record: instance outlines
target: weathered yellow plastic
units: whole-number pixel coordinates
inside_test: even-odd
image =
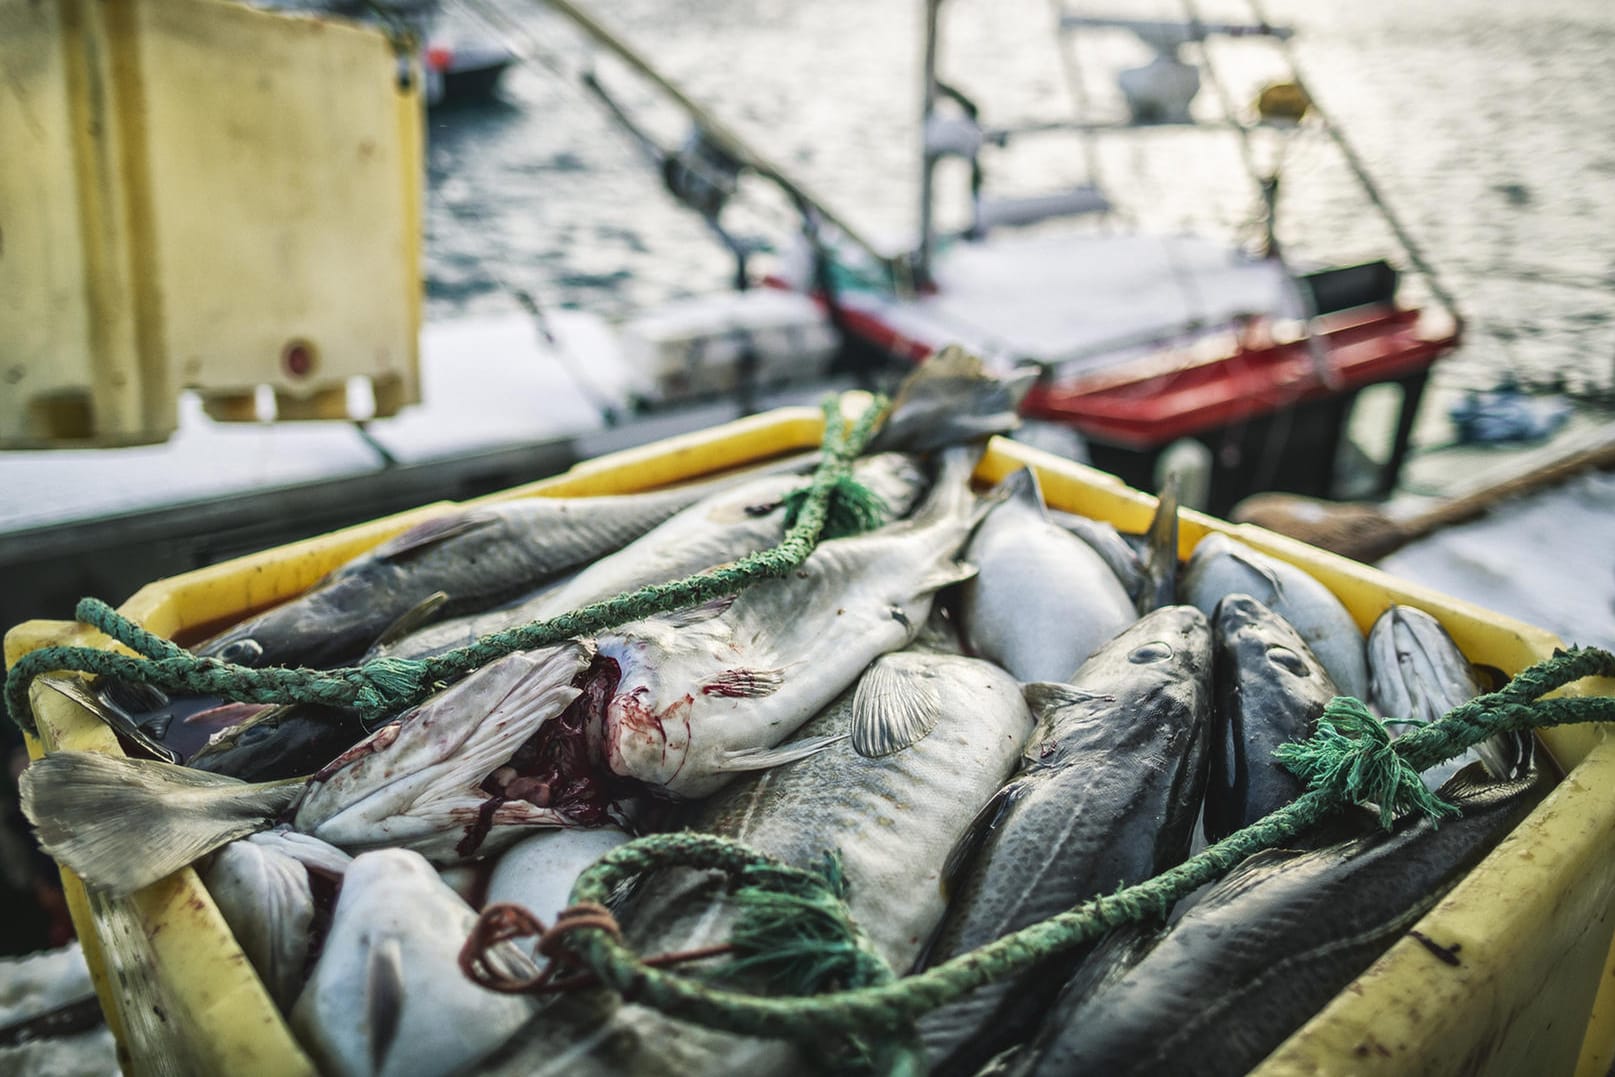
[[[1542,739],[1569,774],[1537,810],[1418,925],[1421,934],[1443,946],[1457,946],[1458,966],[1443,963],[1411,937],[1400,942],[1259,1068],[1266,1077],[1304,1073],[1605,1073],[1615,1044],[1609,991],[1593,1006],[1606,972],[1612,929],[1610,898],[1615,888],[1615,750],[1599,729],[1548,730]],[[122,902],[89,897],[69,872],[62,872],[97,987],[131,1072],[176,1071],[304,1074],[311,1069],[194,873],[188,869]],[[440,504],[150,584],[121,607],[124,613],[163,635],[214,623],[292,596],[347,558],[446,506]],[[1264,531],[1185,512],[1179,552],[1185,556],[1211,530],[1227,532],[1309,570],[1338,594],[1364,628],[1392,601],[1413,604],[1438,615],[1471,658],[1511,674],[1551,653],[1560,641],[1544,632]],[[493,499],[632,492],[743,465],[817,444],[822,422],[817,410],[797,407],[588,462],[563,475],[494,495]],[[1024,465],[1037,467],[1051,505],[1111,521],[1124,531],[1144,531],[1155,501],[1101,473],[1002,439],[992,442],[977,477],[994,482]],[[38,685],[33,693],[41,734],[30,751],[118,750],[112,734],[62,695]],[[71,623],[34,621],[14,628],[5,639],[7,663],[41,645],[106,639]],[[1615,682],[1576,685],[1571,692],[1615,694]]]
[[[281,418],[343,417],[349,377],[371,378],[379,415],[416,400],[421,287],[422,109],[416,60],[373,28],[257,10],[228,0],[0,0],[0,447],[127,444],[163,440],[174,430],[178,390],[196,386],[216,418],[253,418],[256,387],[272,388]],[[313,361],[307,375],[293,374],[286,356],[300,346]]]

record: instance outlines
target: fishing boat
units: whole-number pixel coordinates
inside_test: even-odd
[[[908,249],[880,245],[673,84],[623,38],[569,0],[548,4],[657,88],[692,119],[692,134],[682,147],[664,150],[640,129],[589,66],[580,80],[651,155],[673,194],[700,214],[737,257],[736,285],[750,287],[749,245],[728,232],[721,217],[744,172],[775,182],[802,216],[799,253],[762,278],[765,285],[812,299],[842,339],[842,368],[888,364],[901,369],[949,343],[962,344],[1005,368],[1028,364],[1038,371],[1022,412],[1080,433],[1089,461],[1137,485],[1154,488],[1163,451],[1190,438],[1210,460],[1209,509],[1223,512],[1249,493],[1271,489],[1338,497],[1336,469],[1353,403],[1363,388],[1387,383],[1401,389],[1389,446],[1374,475],[1355,477],[1357,496],[1388,494],[1404,461],[1430,366],[1459,343],[1461,324],[1455,305],[1337,127],[1324,114],[1294,69],[1289,28],[1269,23],[1256,6],[1248,23],[1203,21],[1190,0],[1181,22],[1063,13],[1061,35],[1126,32],[1154,50],[1151,63],[1114,73],[1124,110],[991,126],[986,111],[939,70],[941,0],[926,0],[918,225]],[[1133,228],[1097,177],[1097,140],[1179,128],[1211,129],[1236,140],[1253,192],[1265,208],[1265,233],[1250,247],[1197,235],[1151,233]],[[1340,265],[1300,264],[1283,253],[1274,226],[1281,177],[1276,164],[1263,165],[1263,144],[1320,134],[1333,142],[1438,302],[1424,309],[1402,299],[1401,273],[1386,260]],[[1013,143],[1077,136],[1089,177],[1063,190],[999,198],[990,186],[990,157]],[[1271,42],[1282,55],[1288,75],[1267,85],[1249,109],[1238,108],[1214,63],[1212,42],[1229,37]],[[940,229],[938,170],[961,160],[969,171],[969,224],[951,233]],[[1201,87],[1214,88],[1221,116],[1202,119]],[[711,336],[732,339],[733,320],[719,310]],[[734,362],[759,364],[741,347]],[[1088,104],[1070,69],[1077,104]]]

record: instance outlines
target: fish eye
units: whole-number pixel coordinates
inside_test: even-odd
[[[222,661],[233,664],[256,665],[263,655],[263,649],[257,641],[250,638],[245,638],[232,641],[221,648],[216,656]]]
[[[1171,658],[1174,652],[1172,648],[1166,643],[1157,641],[1142,645],[1131,653],[1128,660],[1134,664],[1148,664],[1162,661]]]
[[[1301,656],[1291,649],[1282,645],[1271,645],[1267,651],[1267,656],[1274,664],[1287,671],[1298,676],[1304,677],[1312,675],[1308,665]]]

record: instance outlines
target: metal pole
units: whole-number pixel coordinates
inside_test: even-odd
[[[921,141],[921,169],[919,199],[919,244],[916,252],[913,270],[916,281],[923,285],[930,281],[930,259],[933,242],[933,207],[934,189],[933,174],[935,159],[928,142],[928,130],[938,95],[936,69],[938,38],[938,17],[941,0],[925,0],[925,15],[923,69],[923,86],[920,131]]]

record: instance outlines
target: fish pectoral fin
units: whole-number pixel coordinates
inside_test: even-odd
[[[1114,701],[1115,697],[1086,690],[1067,683],[1040,681],[1023,683],[1022,692],[1028,706],[1039,719],[1051,710],[1076,704]]]
[[[722,671],[702,683],[700,690],[703,695],[715,695],[734,698],[764,698],[777,692],[784,683],[784,669],[735,668]]]
[[[163,762],[177,764],[181,761],[178,753],[152,736],[118,706],[92,692],[81,678],[67,674],[49,673],[36,678],[36,684],[53,690],[71,701]]]
[[[378,939],[370,949],[366,975],[366,1010],[370,1074],[380,1074],[385,1070],[388,1054],[396,1041],[404,998],[403,960],[398,937],[389,934]]]
[[[1275,599],[1283,597],[1285,590],[1280,576],[1268,565],[1248,555],[1235,547],[1229,550],[1229,556],[1261,576],[1273,587]]]
[[[737,596],[729,595],[707,601],[699,605],[656,615],[654,619],[673,628],[682,628],[708,621],[721,616],[732,606]]]
[[[473,511],[434,517],[414,526],[376,547],[373,553],[376,559],[395,563],[406,560],[446,541],[493,525],[498,522],[498,517],[482,512]]]
[[[935,727],[941,716],[941,701],[930,666],[899,653],[878,658],[866,671],[859,681],[854,694],[850,736],[855,752],[864,757],[879,758],[908,748],[928,735]]]
[[[449,600],[448,592],[438,591],[425,598],[399,617],[381,633],[372,644],[372,648],[389,645],[414,632],[432,621]]]
[[[933,570],[920,580],[915,590],[916,595],[925,595],[974,577],[977,573],[977,566],[972,563],[955,559]]]
[[[847,734],[838,734],[805,738],[770,748],[753,748],[735,749],[722,753],[713,770],[724,773],[735,773],[768,769],[812,756],[833,746],[846,738]]]
[[[945,891],[951,888],[953,883],[970,864],[986,837],[1026,789],[1021,781],[1012,781],[997,792],[980,809],[949,852],[941,872],[941,881]]]

